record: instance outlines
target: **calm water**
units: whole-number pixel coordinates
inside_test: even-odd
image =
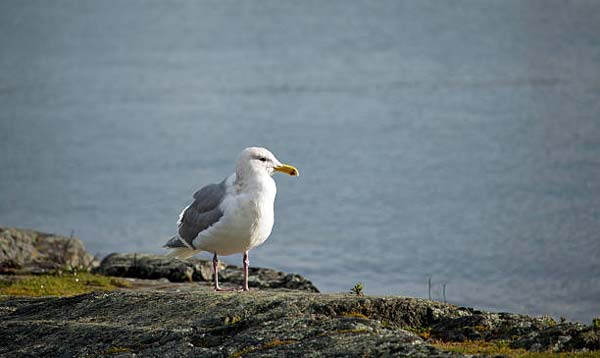
[[[251,264],[306,274],[325,292],[345,291],[361,280],[369,294],[397,294],[427,297],[427,277],[433,277],[433,297],[439,299],[444,282],[448,302],[488,309],[555,315],[589,322],[600,310],[600,2],[584,1],[343,2],[147,1],[15,1],[0,2],[0,224],[81,236],[90,252],[161,252],[163,241],[175,231],[177,216],[197,188],[231,173],[237,153],[246,146],[262,145],[301,170],[301,178],[278,176],[277,222],[269,242],[251,253]],[[226,261],[241,264],[241,256],[230,256]]]

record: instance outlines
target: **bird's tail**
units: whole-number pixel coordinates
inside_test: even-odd
[[[178,235],[171,238],[163,247],[167,248],[172,250],[166,254],[168,256],[182,259],[186,259],[198,254],[201,250],[194,249],[191,245],[186,242]]]

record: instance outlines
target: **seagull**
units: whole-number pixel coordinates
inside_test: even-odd
[[[235,172],[219,183],[206,185],[193,195],[194,201],[180,212],[178,223],[178,234],[172,237],[163,247],[171,249],[169,256],[185,259],[204,251],[213,253],[214,291],[228,291],[218,285],[218,255],[225,256],[243,252],[244,283],[241,291],[249,291],[248,280],[249,251],[266,241],[271,233],[274,222],[274,202],[276,194],[276,184],[272,177],[275,172],[281,172],[293,176],[299,176],[299,171],[293,166],[281,163],[269,150],[259,147],[249,147],[241,152],[237,161]]]

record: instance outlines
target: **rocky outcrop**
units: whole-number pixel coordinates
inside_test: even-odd
[[[97,261],[86,252],[80,239],[44,233],[32,230],[0,227],[0,274],[40,274],[62,269],[89,269],[97,265]]]
[[[579,350],[600,350],[600,332],[595,331],[593,327],[578,323],[566,322],[558,323],[550,317],[533,317],[509,313],[493,313],[470,309],[465,309],[468,314],[459,317],[443,319],[432,325],[429,333],[431,338],[451,342],[478,341],[502,341],[507,342],[511,348],[521,348],[531,351],[539,352],[543,351],[562,352],[567,352]]]
[[[65,356],[96,357],[111,354],[118,356],[205,357],[266,357],[365,356],[457,357],[461,355],[440,351],[425,343],[421,337],[400,327],[410,322],[426,322],[437,319],[435,313],[453,316],[457,313],[456,308],[423,300],[403,298],[373,298],[344,295],[326,295],[311,293],[266,290],[242,293],[216,293],[197,285],[177,285],[177,290],[127,291],[88,294],[74,297],[33,299],[13,298],[0,302],[0,353],[16,357]]]
[[[0,356],[21,357],[59,356],[63,357],[146,356],[175,357],[186,356],[219,357],[302,357],[335,356],[464,357],[460,354],[442,351],[432,346],[436,342],[486,341],[533,351],[565,352],[600,349],[600,319],[592,326],[568,322],[557,322],[548,317],[538,318],[508,313],[491,313],[422,299],[401,297],[372,297],[353,294],[319,294],[315,286],[302,276],[261,268],[251,268],[249,285],[255,289],[249,292],[213,292],[210,285],[213,277],[212,262],[205,260],[180,260],[165,256],[145,254],[111,254],[93,272],[113,276],[128,277],[129,284],[117,291],[92,293],[71,297],[52,297],[32,298],[5,296],[0,299]],[[87,254],[79,240],[25,230],[0,228],[0,276],[19,280],[18,273],[40,273],[93,266],[93,258]],[[221,265],[219,279],[226,285],[239,287],[243,279],[242,268],[231,265]]]
[[[597,349],[599,333],[588,326],[570,323],[558,324],[548,319],[509,314],[484,312],[416,298],[359,296],[351,294],[321,294],[296,291],[264,289],[249,292],[215,293],[206,285],[182,283],[163,286],[159,289],[125,290],[103,293],[94,293],[65,298],[6,298],[0,302],[0,356],[23,357],[62,356],[94,357],[107,355],[176,357],[185,356],[220,357],[303,357],[334,356],[463,357],[459,354],[441,351],[430,345],[433,339],[442,340],[483,339],[492,341],[501,339],[512,345],[534,350],[567,351],[575,349]]]
[[[530,351],[539,352],[543,351],[566,352],[580,350],[600,350],[600,331],[596,330],[592,327],[577,323],[565,322],[558,324],[554,324],[539,330],[533,330],[524,335],[519,337],[510,344],[514,348],[523,348]]]
[[[103,260],[95,272],[111,276],[128,277],[146,279],[155,279],[166,278],[172,282],[200,281],[211,282],[213,278],[212,261],[196,259],[183,260],[161,255],[143,254],[111,254]],[[256,288],[273,288],[299,290],[310,292],[318,292],[317,288],[308,280],[300,275],[287,273],[265,268],[249,267],[249,286]],[[221,264],[219,274],[219,279],[221,283],[238,286],[243,283],[243,269],[238,266]]]

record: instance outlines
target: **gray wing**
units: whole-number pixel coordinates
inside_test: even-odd
[[[165,246],[170,248],[187,247],[193,247],[192,243],[199,233],[213,225],[223,216],[223,212],[219,207],[226,193],[225,180],[218,184],[211,184],[202,188],[193,195],[194,200],[181,214],[178,223],[178,235],[170,239]],[[185,239],[185,242],[180,241]]]

